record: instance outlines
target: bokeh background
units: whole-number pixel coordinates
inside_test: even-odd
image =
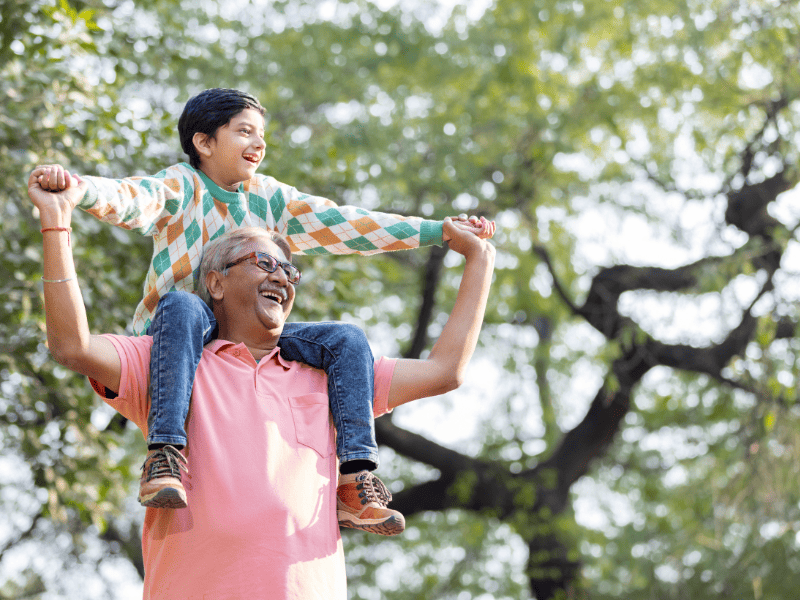
[[[576,0],[416,1],[0,0],[0,515],[0,598],[124,599],[141,597],[140,528],[143,512],[134,499],[144,446],[139,434],[94,398],[86,381],[56,365],[46,353],[41,290],[41,235],[24,187],[36,164],[58,162],[78,173],[116,177],[151,174],[183,159],[175,128],[184,101],[208,86],[249,90],[267,107],[267,156],[260,170],[298,188],[346,204],[438,219],[463,212],[497,219],[497,269],[481,343],[465,386],[447,396],[418,402],[378,421],[383,477],[410,526],[397,540],[345,531],[350,596],[353,600],[575,598],[643,600],[795,598],[800,587],[800,421],[797,404],[800,194],[800,11],[792,0]],[[366,329],[377,354],[422,357],[441,329],[453,301],[461,269],[459,256],[437,248],[373,257],[300,257],[304,280],[294,319],[343,319]],[[93,331],[124,333],[140,294],[152,241],[81,215],[73,222],[74,253]]]

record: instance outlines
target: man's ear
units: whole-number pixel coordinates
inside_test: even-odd
[[[210,158],[212,151],[212,138],[210,135],[199,132],[195,132],[192,138],[193,145],[200,156],[204,158]]]
[[[224,295],[224,288],[222,280],[222,273],[215,271],[211,271],[206,275],[206,279],[205,283],[212,300],[221,301]]]

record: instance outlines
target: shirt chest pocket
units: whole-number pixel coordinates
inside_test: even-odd
[[[323,393],[312,393],[299,396],[290,397],[289,401],[294,424],[297,442],[314,450],[322,457],[329,457],[333,451],[333,429],[330,419],[328,395]]]

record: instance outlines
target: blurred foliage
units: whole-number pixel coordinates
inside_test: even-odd
[[[516,470],[531,468],[580,416],[618,349],[574,318],[533,247],[545,246],[565,292],[579,299],[597,267],[622,259],[639,263],[637,249],[624,246],[623,221],[632,216],[670,240],[680,257],[731,254],[731,259],[705,277],[695,292],[719,296],[730,313],[731,282],[755,276],[745,256],[735,253],[745,242],[723,224],[719,190],[743,185],[741,157],[776,101],[787,101],[767,134],[772,143],[755,154],[748,182],[770,176],[784,164],[796,170],[800,143],[799,13],[787,1],[498,0],[476,22],[458,5],[441,31],[430,29],[429,4],[383,11],[362,0],[347,3],[80,0],[0,0],[0,245],[0,311],[0,511],[12,517],[0,533],[0,597],[75,597],[75,580],[57,575],[86,568],[109,580],[103,566],[123,554],[124,544],[98,542],[142,517],[128,502],[144,447],[136,431],[107,429],[112,415],[93,396],[85,381],[54,365],[44,348],[40,234],[23,186],[34,165],[56,161],[79,173],[118,176],[153,173],[182,158],[175,128],[184,100],[206,87],[237,87],[255,93],[268,110],[268,154],[261,171],[306,191],[369,208],[436,218],[465,211],[498,218],[498,266],[482,347],[504,372],[477,437],[461,449]],[[579,526],[570,510],[552,528],[573,544],[584,566],[579,584],[595,598],[790,598],[800,584],[797,411],[798,338],[775,341],[770,314],[798,317],[797,295],[790,283],[798,267],[786,264],[756,344],[729,369],[764,392],[756,398],[695,376],[661,373],[643,386],[613,454],[577,487],[576,503],[588,499],[596,526]],[[526,552],[519,534],[550,519],[526,516],[533,491],[520,489],[516,518],[502,524],[493,516],[457,511],[416,517],[399,541],[346,534],[351,598],[520,598],[527,594]],[[296,319],[344,318],[381,335],[381,348],[398,353],[412,337],[426,251],[367,258],[301,259],[306,276],[295,310]],[[140,297],[151,242],[78,214],[74,224],[74,251],[91,325],[96,332],[123,332]],[[661,333],[681,324],[675,303],[652,315],[650,299],[637,296],[630,303],[641,328]],[[398,489],[431,476],[424,468],[394,455],[380,473]],[[697,245],[696,223],[684,226],[679,214],[711,205],[715,228]],[[451,307],[460,270],[449,256],[438,306]],[[39,555],[27,570],[13,570],[11,556]],[[537,320],[545,319],[552,337],[544,354]],[[596,216],[592,228],[576,228],[584,211]],[[431,335],[441,326],[444,312],[433,320]]]

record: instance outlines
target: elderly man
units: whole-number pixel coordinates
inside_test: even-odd
[[[211,305],[219,327],[218,338],[205,347],[194,387],[192,408],[186,427],[189,442],[182,455],[176,451],[165,468],[176,474],[185,459],[191,460],[192,474],[186,479],[189,508],[181,510],[147,510],[143,534],[145,570],[144,597],[161,599],[240,598],[344,599],[346,595],[344,560],[337,518],[335,432],[330,422],[325,374],[304,364],[282,360],[277,343],[296,296],[289,248],[279,236],[261,229],[246,228],[227,233],[207,247],[201,267],[199,294]],[[147,432],[149,363],[153,338],[90,334],[70,248],[70,225],[74,196],[82,191],[78,184],[59,194],[46,193],[31,181],[28,193],[40,212],[44,249],[44,291],[49,348],[56,361],[90,378],[106,402]],[[475,347],[489,290],[495,253],[490,244],[446,221],[444,227],[451,238],[450,248],[466,256],[465,270],[451,317],[425,360],[379,359],[375,365],[375,416],[407,402],[452,390],[459,385]],[[355,481],[340,502],[362,502],[366,510],[386,505],[386,492],[367,481]]]

